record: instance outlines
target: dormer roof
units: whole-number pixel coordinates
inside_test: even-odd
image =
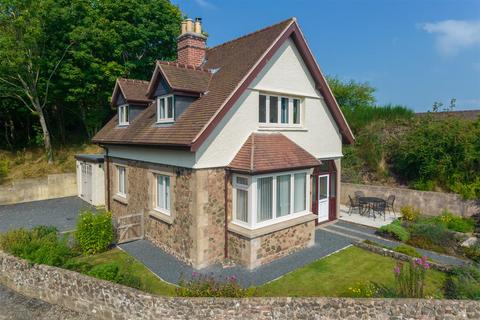
[[[113,92],[111,102],[113,106],[117,100],[119,94],[122,94],[123,98],[127,103],[141,104],[148,105],[153,101],[147,97],[146,93],[149,85],[149,81],[145,81],[141,80],[133,79],[118,78]]]

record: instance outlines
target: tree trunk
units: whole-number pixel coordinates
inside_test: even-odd
[[[43,109],[39,108],[37,110],[43,134],[44,145],[47,156],[48,162],[50,165],[53,161],[53,152],[51,143],[51,139],[49,129],[48,129],[44,114]]]

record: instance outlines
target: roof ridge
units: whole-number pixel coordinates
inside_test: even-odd
[[[146,84],[150,82],[146,80],[134,79],[132,79],[120,77],[116,80],[123,80],[121,81],[136,83],[134,82],[142,83]]]
[[[289,18],[284,20],[268,26],[250,33],[244,35],[230,40],[216,46],[207,49],[207,51],[214,50],[215,50],[221,47],[236,41],[253,35],[267,30],[289,21],[296,21],[296,17],[291,17]]]
[[[157,60],[158,65],[159,64],[173,66],[179,68],[189,69],[197,71],[202,71],[206,72],[211,73],[209,69],[203,67],[199,67],[192,65],[188,64],[184,64],[174,61],[167,61]]]

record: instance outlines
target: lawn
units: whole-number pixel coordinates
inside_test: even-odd
[[[253,290],[255,296],[326,296],[339,297],[348,295],[348,288],[356,286],[360,283],[371,281],[390,286],[394,284],[393,267],[397,264],[395,260],[372,253],[356,247],[350,247],[333,255],[317,261],[286,275],[279,279],[259,287]],[[175,295],[175,287],[161,280],[152,273],[143,265],[121,250],[115,249],[93,256],[76,258],[80,261],[87,262],[92,265],[96,265],[108,262],[116,262],[122,267],[129,266],[134,275],[140,277],[143,290],[153,294],[170,296]],[[446,274],[429,269],[427,277],[427,296],[442,297],[444,293],[442,289]]]
[[[106,252],[92,256],[82,256],[75,259],[81,262],[86,262],[94,266],[109,262],[115,262],[119,264],[120,268],[129,268],[132,273],[140,278],[141,282],[141,289],[147,292],[158,295],[169,296],[175,295],[175,286],[174,286],[163,281],[155,275],[142,264],[123,251],[117,248]]]
[[[386,257],[355,247],[350,247],[330,256],[312,263],[302,268],[296,270],[279,279],[262,286],[257,289],[256,295],[263,296],[329,296],[334,297],[347,296],[350,287],[354,287],[361,283],[365,283],[370,281],[389,286],[393,286],[394,282],[393,269],[396,263],[394,259]],[[429,270],[427,274],[427,285],[426,292],[427,296],[443,297],[443,291],[442,289],[445,278],[445,274],[434,270]]]

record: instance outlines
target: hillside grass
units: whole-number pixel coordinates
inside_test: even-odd
[[[4,150],[0,150],[0,184],[7,183],[15,180],[31,178],[37,178],[46,176],[50,174],[61,173],[68,173],[75,172],[75,154],[84,153],[101,153],[102,149],[96,145],[88,144],[80,144],[54,149],[54,160],[52,164],[48,164],[44,150],[40,148],[32,149],[25,149],[20,151],[12,152]]]

